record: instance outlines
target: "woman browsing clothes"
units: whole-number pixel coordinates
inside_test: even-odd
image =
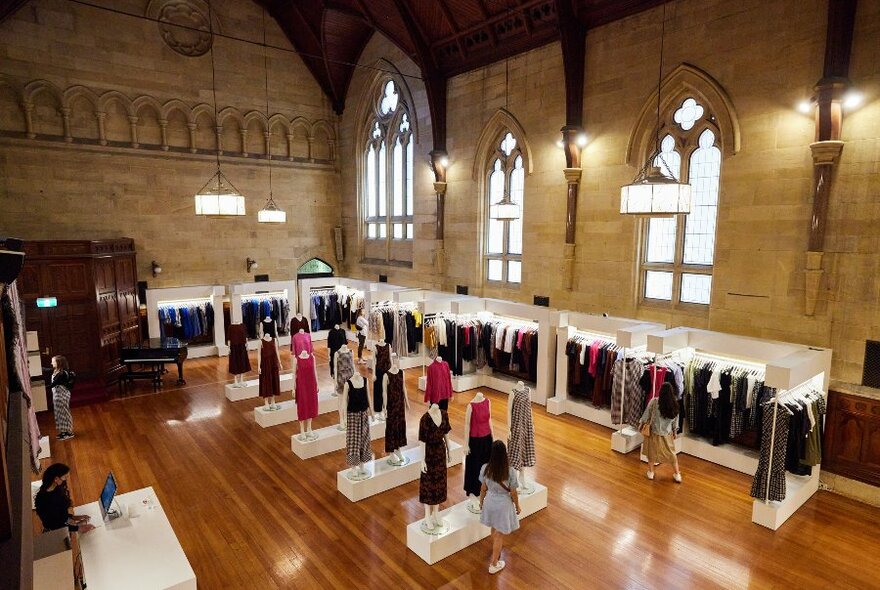
[[[640,418],[640,428],[645,438],[643,444],[643,452],[647,458],[649,467],[646,475],[649,480],[654,480],[655,475],[654,468],[661,463],[671,463],[674,471],[673,480],[678,483],[683,482],[674,448],[674,440],[676,436],[676,425],[679,412],[679,405],[673,388],[670,383],[664,383],[660,389],[658,397],[651,400]],[[650,426],[650,433],[644,433],[645,424]]]
[[[492,554],[488,570],[491,575],[504,569],[506,562],[500,559],[503,541],[503,535],[511,533],[519,528],[518,516],[521,512],[517,490],[518,483],[515,470],[510,469],[506,446],[503,441],[497,440],[492,443],[489,462],[482,467],[479,478],[482,483],[480,498],[480,523],[491,528]]]

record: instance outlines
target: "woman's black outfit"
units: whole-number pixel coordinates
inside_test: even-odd
[[[70,517],[69,511],[72,505],[66,487],[61,486],[57,486],[53,491],[39,491],[36,496],[35,501],[35,509],[43,525],[44,532],[59,529],[67,526],[68,530],[72,532],[78,531],[79,526],[67,524]]]

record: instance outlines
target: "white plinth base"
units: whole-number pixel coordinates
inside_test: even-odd
[[[682,440],[682,452],[751,476],[757,471],[758,459],[759,452],[732,444],[726,444],[714,446],[708,441],[695,436],[684,436]]]
[[[418,378],[418,389],[422,391],[426,390],[427,382],[427,376],[423,375]]]
[[[399,358],[398,362],[401,369],[406,369],[424,366],[427,360],[419,356],[414,356],[412,357],[405,357]]]
[[[453,376],[452,379],[453,392],[462,392],[481,387],[485,385],[484,381],[485,377],[484,375],[476,374],[466,374],[468,375]]]
[[[304,442],[297,439],[298,434],[291,437],[291,449],[300,459],[307,459],[343,449],[346,445],[346,431],[338,429],[336,424],[312,431],[319,436],[313,440]],[[384,437],[385,427],[384,422],[370,421],[370,439],[375,440]]]
[[[40,449],[39,455],[38,457],[40,460],[48,458],[51,456],[49,436],[44,436],[39,439]]]
[[[234,387],[233,384],[226,384],[225,389],[226,398],[230,401],[238,401],[255,398],[259,396],[259,379],[252,379],[244,382],[244,387]],[[289,373],[280,374],[280,383],[282,392],[292,391],[293,387],[293,375]]]
[[[254,409],[254,415],[256,423],[264,428],[275,426],[286,423],[297,421],[297,414],[296,403],[292,400],[287,400],[276,404],[281,408],[277,410],[267,410],[266,406],[259,406]],[[318,415],[337,411],[340,398],[331,394],[330,392],[320,392],[318,396]]]
[[[819,469],[817,465],[812,476],[798,476],[786,472],[786,498],[781,502],[771,502],[765,503],[757,499],[753,501],[752,522],[775,531],[818,490],[819,482]]]
[[[552,415],[560,415],[564,413],[565,404],[566,400],[561,399],[558,397],[552,397],[547,400],[546,408],[548,413]]]
[[[643,441],[643,437],[636,429],[628,425],[623,427],[620,431],[615,431],[612,435],[612,450],[623,454],[627,454],[640,446]]]
[[[467,507],[471,498],[439,512],[440,517],[449,525],[449,531],[439,535],[426,534],[421,529],[422,518],[407,525],[407,547],[426,562],[431,565],[489,536],[490,528],[479,523],[480,516],[469,511]],[[535,492],[527,496],[520,496],[521,519],[531,515],[546,507],[548,495],[547,488],[539,483],[533,482]]]
[[[420,446],[404,449],[403,454],[409,461],[405,465],[395,466],[388,463],[388,457],[378,458],[364,465],[365,469],[371,474],[369,478],[357,481],[353,481],[346,476],[350,468],[337,472],[337,489],[352,502],[356,502],[391,489],[419,479],[421,472],[423,458]],[[464,446],[450,440],[450,462],[448,466],[453,466],[462,463],[464,456]]]
[[[682,452],[683,442],[683,436],[678,434],[674,442],[674,451],[676,455]],[[647,463],[648,460],[642,449],[640,452],[640,461]]]
[[[610,408],[598,408],[588,401],[580,401],[567,399],[564,406],[565,412],[580,418],[606,427],[610,429],[614,428],[611,418],[611,412]]]

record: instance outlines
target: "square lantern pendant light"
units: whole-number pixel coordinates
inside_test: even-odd
[[[263,223],[286,223],[286,212],[278,208],[271,194],[264,208],[258,212],[258,222]]]
[[[509,194],[505,193],[502,199],[496,203],[490,205],[490,218],[494,220],[505,221],[512,221],[520,218],[520,209],[519,205],[510,199]]]
[[[221,217],[232,216],[245,216],[245,198],[222,173],[218,167],[217,171],[195,196],[195,209],[196,215]]]

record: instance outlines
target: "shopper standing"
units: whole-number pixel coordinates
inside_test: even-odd
[[[365,345],[367,329],[368,329],[368,320],[364,316],[362,311],[358,316],[355,323],[357,330],[358,349],[357,354],[359,364],[364,364],[365,362],[362,357],[363,351]]]
[[[72,417],[70,409],[71,391],[75,374],[70,371],[67,360],[64,356],[56,355],[51,360],[53,370],[51,381],[51,386],[57,434],[58,441],[70,439],[74,436]]]
[[[679,413],[679,404],[671,383],[663,383],[660,388],[659,395],[651,400],[640,418],[640,427],[645,424],[650,424],[650,434],[646,436],[643,445],[643,452],[647,458],[649,467],[646,475],[649,480],[654,480],[654,467],[662,463],[671,463],[674,470],[673,478],[675,482],[681,483],[682,479],[674,447],[674,440],[676,436],[676,426]]]
[[[491,528],[492,554],[488,570],[490,574],[495,574],[504,568],[506,563],[500,559],[503,541],[503,535],[511,533],[519,528],[518,516],[521,512],[517,490],[518,483],[515,470],[510,469],[506,446],[502,440],[496,440],[492,444],[489,461],[481,470],[479,478],[482,484],[480,496],[480,505],[481,509],[480,520],[482,524]]]

